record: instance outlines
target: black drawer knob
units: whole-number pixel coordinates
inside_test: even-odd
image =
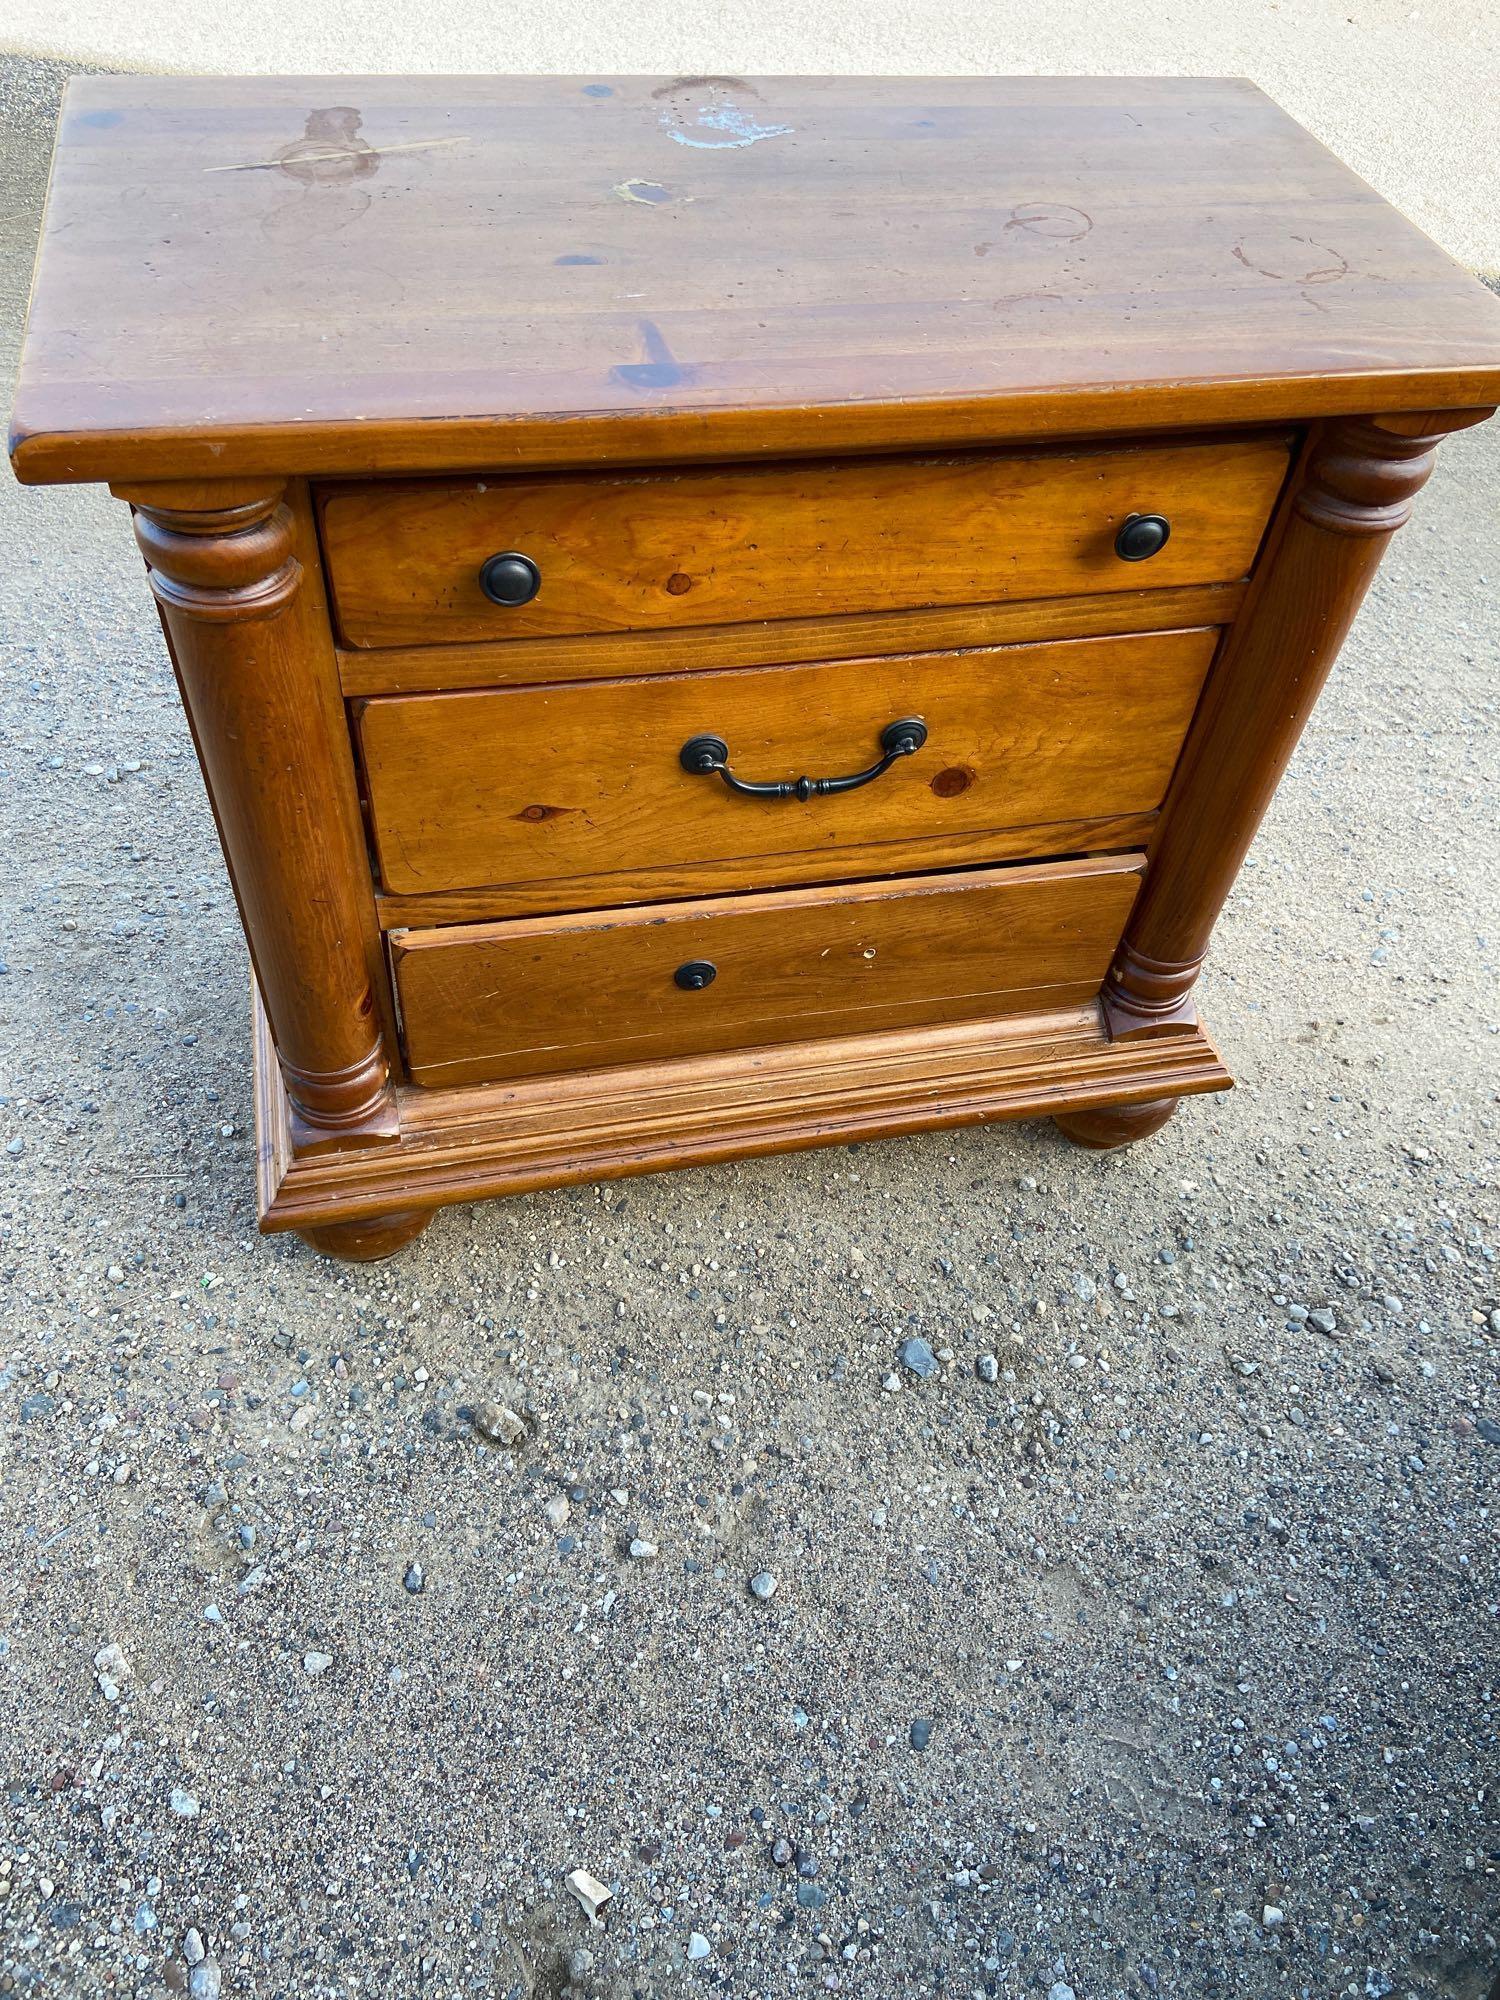
[[[685,991],[701,991],[712,983],[716,977],[716,967],[711,961],[688,961],[677,968],[673,976],[677,987]]]
[[[1118,531],[1114,545],[1116,554],[1120,559],[1131,562],[1143,561],[1157,554],[1166,545],[1171,532],[1169,520],[1158,514],[1134,514],[1127,517]]]
[[[486,597],[499,606],[513,608],[526,604],[536,596],[541,584],[540,570],[532,559],[518,552],[503,552],[489,556],[479,572],[480,586]]]

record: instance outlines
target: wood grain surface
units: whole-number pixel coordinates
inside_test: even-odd
[[[1139,884],[1141,858],[1125,856],[937,876],[855,888],[821,888],[638,909],[609,916],[549,917],[460,929],[394,933],[391,945],[411,1079],[418,1084],[474,1084],[502,1078],[987,1016],[1079,1002],[1096,992]],[[710,961],[717,974],[701,991],[682,990],[673,980],[680,966]]]
[[[444,695],[374,698],[356,710],[371,824],[383,887],[406,894],[575,877],[801,853],[822,856],[828,874],[846,873],[849,848],[1152,811],[1162,799],[1218,639],[1214,629],[848,662]],[[706,731],[725,740],[737,775],[760,782],[855,773],[878,759],[882,729],[903,717],[921,717],[929,729],[925,746],[858,791],[806,800],[743,798],[714,776],[689,775],[678,760],[685,742]]]
[[[1163,588],[1231,581],[1247,575],[1289,464],[1289,439],[1278,437],[1103,451],[884,458],[527,480],[387,481],[325,492],[320,503],[325,557],[341,636],[354,647],[576,635]],[[496,606],[478,581],[489,555],[520,551],[540,569],[541,589],[523,606]],[[1166,546],[1143,562],[1122,560],[1113,544],[1123,520],[1134,513],[1161,514],[1172,526]]]
[[[1500,397],[1500,304],[1247,81],[1188,78],[323,78],[91,77],[74,80],[65,100],[12,432],[19,476],[34,480],[386,472],[879,448],[1495,403]]]

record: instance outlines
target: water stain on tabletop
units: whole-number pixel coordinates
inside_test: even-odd
[[[363,114],[355,107],[340,106],[315,109],[306,114],[304,133],[266,158],[218,164],[202,169],[207,174],[279,171],[306,186],[342,185],[375,172],[383,160],[396,154],[423,153],[470,143],[466,134],[402,141],[374,147],[359,135]]]
[[[359,135],[363,116],[357,108],[341,106],[309,111],[302,136],[279,149],[273,157],[281,171],[304,186],[342,185],[378,172],[381,156]]]
[[[1094,226],[1093,219],[1084,211],[1072,205],[1045,201],[1021,203],[1013,208],[1003,226],[1003,233],[1019,232],[1023,238],[1047,242],[1069,243],[1080,241],[1091,233]],[[973,255],[983,258],[1002,246],[993,240],[985,240],[972,244]]]
[[[1303,234],[1269,235],[1243,238],[1232,247],[1232,254],[1238,262],[1261,277],[1302,286],[1336,283],[1348,275],[1348,262],[1339,252]]]
[[[356,106],[315,107],[306,114],[302,134],[261,158],[225,163],[205,169],[208,174],[274,173],[292,184],[281,201],[261,220],[262,233],[275,240],[294,243],[338,232],[362,217],[371,203],[368,189],[358,184],[377,174],[381,155],[359,134],[363,116]]]
[[[1085,211],[1068,204],[1039,201],[1016,205],[1004,227],[1008,230],[1020,230],[1029,235],[1055,241],[1077,241],[1088,235],[1094,226],[1092,219]]]
[[[651,93],[660,102],[659,123],[668,137],[678,144],[698,150],[744,149],[766,140],[789,136],[795,131],[791,125],[766,122],[743,99],[758,99],[759,93],[741,79],[725,76],[695,76],[676,79]]]
[[[612,191],[615,196],[624,201],[649,206],[669,205],[681,199],[672,189],[658,182],[637,178],[633,178],[615,184]]]

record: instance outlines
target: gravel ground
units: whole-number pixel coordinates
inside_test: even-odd
[[[1157,1140],[1114,1158],[1079,1153],[1043,1124],[838,1150],[448,1211],[402,1261],[361,1271],[254,1234],[244,954],[202,790],[122,511],[100,493],[3,488],[0,894],[0,1994],[615,1999],[706,1989],[725,1994],[1486,1997],[1500,1967],[1496,1736],[1500,1338],[1496,1161],[1500,838],[1494,619],[1500,450],[1483,432],[1454,439],[1374,592],[1223,923],[1203,998],[1241,1088],[1188,1106]],[[11,352],[59,71],[10,61],[0,302]],[[614,1892],[595,1928],[564,1882],[580,1868]]]

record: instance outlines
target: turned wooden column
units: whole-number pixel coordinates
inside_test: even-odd
[[[1477,411],[1326,421],[1312,435],[1246,604],[1225,642],[1165,802],[1141,892],[1104,985],[1105,1023],[1115,1039],[1172,1031],[1197,1020],[1192,994],[1215,922],[1392,534],[1408,519],[1413,498],[1429,477],[1440,438],[1492,414]]]
[[[289,1101],[293,1150],[298,1154],[395,1140],[397,1120],[376,985],[368,874],[358,840],[351,752],[342,731],[333,660],[304,493],[288,495],[282,482],[115,487],[133,505],[135,525],[200,759]]]

